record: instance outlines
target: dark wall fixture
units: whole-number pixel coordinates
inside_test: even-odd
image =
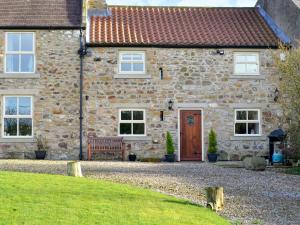
[[[160,74],[160,79],[163,80],[164,78],[163,72],[163,68],[159,68]]]
[[[86,95],[85,98],[87,102],[89,100],[89,96]]]
[[[160,111],[160,121],[164,121],[164,112],[162,111]]]
[[[168,108],[169,110],[173,110],[173,106],[174,102],[170,99],[168,102]]]
[[[220,55],[224,55],[225,53],[225,51],[223,50],[218,49],[217,51],[216,49],[216,53]]]
[[[277,87],[274,92],[274,102],[277,102],[279,97],[279,93],[280,93]]]

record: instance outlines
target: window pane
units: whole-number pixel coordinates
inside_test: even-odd
[[[6,71],[9,72],[19,72],[19,55],[15,55],[7,54],[6,57]]]
[[[125,61],[129,60],[132,60],[132,58],[131,54],[122,54],[122,58],[121,56],[122,60],[127,60]]]
[[[34,68],[34,56],[31,54],[23,54],[25,55],[21,55],[21,72],[32,72],[34,71],[33,66]]]
[[[19,136],[31,136],[32,134],[32,119],[28,118],[20,118],[19,121]]]
[[[258,120],[258,112],[256,111],[248,111],[248,120]]]
[[[257,62],[257,56],[255,55],[248,55],[247,58],[247,62]]]
[[[121,71],[131,71],[131,64],[129,63],[121,63]]]
[[[242,55],[236,55],[236,62],[245,62],[246,60],[246,56]]]
[[[248,134],[259,134],[259,123],[249,123],[248,126]]]
[[[21,36],[21,51],[33,51],[33,34],[29,33],[22,33]]]
[[[143,111],[133,111],[133,120],[143,120]]]
[[[131,120],[132,117],[131,116],[132,112],[131,114],[131,111],[121,111],[121,120]]]
[[[141,135],[145,134],[145,130],[144,132],[145,128],[143,127],[145,127],[144,123],[134,123],[133,126],[133,134],[137,135]]]
[[[4,136],[17,136],[17,119],[13,118],[5,118],[4,121]]]
[[[5,100],[5,115],[17,115],[17,97],[6,97]]]
[[[17,33],[8,33],[7,36],[7,50],[10,51],[19,51],[20,49],[19,43],[19,39],[20,35]]]
[[[247,72],[250,73],[258,73],[258,65],[256,64],[247,64]]]
[[[133,71],[139,72],[137,71],[143,72],[144,68],[143,69],[144,65],[143,63],[133,63]]]
[[[19,115],[31,115],[31,98],[29,97],[20,97],[19,100]]]
[[[237,111],[236,114],[237,117],[236,120],[247,120],[247,112],[245,111]]]
[[[131,125],[133,124],[129,123],[120,123],[120,134],[122,135],[126,135],[131,134]]]
[[[236,123],[235,126],[235,134],[247,134],[246,131],[246,123]]]
[[[242,73],[246,73],[246,64],[236,64],[235,67],[235,73],[239,74]]]
[[[132,59],[135,60],[143,60],[143,54],[132,54]]]

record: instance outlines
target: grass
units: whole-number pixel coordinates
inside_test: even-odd
[[[114,183],[106,181],[70,177],[54,175],[34,174],[10,172],[0,172],[0,224],[3,225],[34,225],[60,224],[69,225],[91,224],[110,225],[132,225],[136,224],[143,225],[154,225],[158,224],[165,225],[177,224],[190,225],[224,225],[231,224],[223,218],[205,208],[192,204],[189,202],[148,190],[127,185]]]
[[[287,169],[286,172],[288,174],[296,175],[300,175],[300,167],[292,167],[294,168]]]

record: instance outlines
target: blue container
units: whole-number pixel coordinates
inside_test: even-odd
[[[283,155],[279,150],[278,152],[274,152],[274,155],[273,153],[272,159],[273,163],[283,163]]]

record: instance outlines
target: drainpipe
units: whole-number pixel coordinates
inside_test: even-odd
[[[80,108],[79,112],[80,116],[79,115],[80,125],[79,132],[80,132],[79,136],[80,140],[79,153],[79,160],[82,160],[83,158],[83,136],[83,59],[87,52],[84,43],[83,31],[81,27],[80,32],[80,48],[78,51],[78,52],[80,59]]]

